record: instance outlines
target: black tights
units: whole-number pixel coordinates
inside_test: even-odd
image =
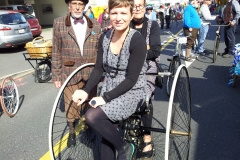
[[[85,115],[87,124],[95,130],[102,136],[101,149],[101,160],[114,160],[115,158],[115,148],[118,152],[123,150],[123,145],[124,147],[125,143],[121,137],[117,130],[117,124],[110,121],[106,114],[104,113],[100,107],[96,107],[98,108],[91,108],[87,111]],[[145,113],[147,114],[142,115],[141,120],[143,121],[143,125],[147,127],[151,127],[152,121],[153,111],[153,107],[150,112],[150,114]],[[146,107],[145,103],[142,107],[141,105],[140,111],[143,112]],[[150,131],[146,131],[145,130],[144,135],[150,135]]]
[[[141,121],[143,122],[143,126],[147,127],[151,127],[152,123],[153,113],[153,106],[151,109],[149,114],[148,115],[145,111],[146,105],[146,103],[145,103],[141,106],[140,111],[141,112],[145,113],[141,116]],[[144,135],[149,135],[151,134],[150,131],[144,131]],[[150,99],[150,103],[151,105],[151,101]]]
[[[121,137],[116,128],[117,125],[110,121],[106,114],[104,113],[100,107],[96,107],[98,108],[91,108],[87,111],[85,115],[87,124],[92,128],[98,132],[102,137],[101,154],[101,159],[104,160],[113,160],[115,156],[115,148],[118,152],[122,152],[125,145],[126,144]]]

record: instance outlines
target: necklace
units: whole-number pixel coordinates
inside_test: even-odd
[[[120,52],[118,58],[117,67],[115,73],[114,71],[114,75],[109,74],[111,78],[115,78],[118,73],[118,71],[120,66],[119,62],[120,64],[120,59],[122,50],[126,39],[130,31],[130,26],[128,30],[128,31],[122,44],[122,46],[120,50]],[[114,35],[115,30],[113,30],[112,35],[110,39],[107,51],[106,61],[106,65],[110,66],[108,64],[108,56],[109,52],[110,44]]]

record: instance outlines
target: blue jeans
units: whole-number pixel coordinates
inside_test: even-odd
[[[201,27],[199,31],[198,40],[198,51],[199,53],[204,51],[204,47],[203,49],[205,39],[209,29],[209,25],[201,25]]]

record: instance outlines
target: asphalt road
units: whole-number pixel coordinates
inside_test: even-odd
[[[232,58],[225,59],[219,56],[216,63],[212,63],[212,55],[209,51],[206,56],[200,56],[191,64],[187,64],[190,77],[192,102],[192,124],[191,124],[193,135],[191,142],[191,146],[189,159],[194,160],[237,160],[240,156],[240,123],[239,119],[240,115],[240,107],[239,103],[240,95],[240,80],[236,84],[236,88],[227,87],[229,71],[231,64]],[[44,159],[48,159],[45,154],[48,152],[48,130],[49,120],[53,104],[58,91],[51,82],[45,83],[34,83],[34,75],[29,74],[16,80],[20,96],[21,105],[19,110],[15,117],[9,119],[5,114],[1,114],[0,119],[0,137],[1,141],[0,146],[0,159],[7,159],[11,160],[18,159],[31,160],[39,159],[45,155]],[[22,55],[23,49],[8,49],[6,50],[0,50],[0,77],[31,68],[31,67]],[[168,98],[166,94],[166,82],[163,89],[157,89],[154,101],[154,114],[162,119],[160,120],[164,127],[166,123],[166,113],[168,105]],[[175,42],[170,42],[162,52],[161,59],[161,66],[166,69],[169,63],[166,59],[171,57]],[[205,49],[212,50],[216,27],[210,27],[205,45]],[[176,35],[181,29],[181,23],[179,27],[173,26],[171,30]],[[240,43],[240,31],[239,27],[236,34],[236,41]],[[167,41],[169,36],[167,35],[161,35],[162,41]],[[223,52],[224,47],[224,43],[220,43],[220,52]]]

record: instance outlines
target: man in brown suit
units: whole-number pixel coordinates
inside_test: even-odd
[[[101,30],[99,23],[94,19],[90,19],[83,14],[84,9],[88,2],[88,0],[64,0],[68,6],[69,12],[66,16],[54,19],[53,30],[53,37],[52,60],[52,79],[54,84],[56,88],[60,88],[69,75],[78,67],[84,64],[89,63],[96,63],[98,40],[100,36]],[[68,147],[75,146],[76,142],[75,124],[80,118],[80,112],[82,108],[88,106],[83,106],[79,107],[75,104],[69,105],[72,98],[72,95],[76,89],[82,88],[86,83],[87,80],[92,70],[93,69],[87,68],[82,70],[73,77],[69,82],[64,90],[64,96],[65,110],[68,123],[69,127]],[[96,95],[96,86],[91,95],[94,96]]]

